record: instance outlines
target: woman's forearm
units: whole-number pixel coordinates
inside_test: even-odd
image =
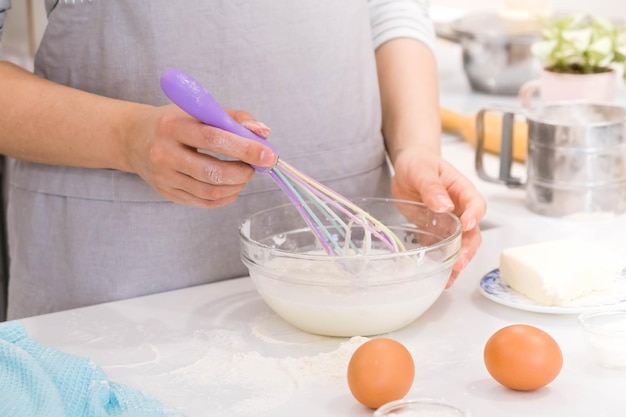
[[[13,64],[3,61],[0,65],[0,136],[0,153],[13,157],[30,161],[52,164],[96,168],[110,168],[131,171],[126,151],[129,132],[132,131],[132,119],[150,106],[106,98],[57,84],[37,76]]]
[[[381,96],[383,119],[383,132],[390,157],[393,163],[396,156],[401,150],[414,146],[425,147],[440,153],[440,131],[438,85],[436,62],[432,52],[427,46],[417,40],[406,38],[398,38],[382,44],[376,51],[376,57]]]

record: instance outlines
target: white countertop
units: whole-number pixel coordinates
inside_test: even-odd
[[[30,334],[41,342],[71,353],[91,358],[104,369],[113,381],[128,384],[185,412],[189,417],[216,416],[370,416],[372,412],[358,404],[351,396],[343,374],[349,356],[337,354],[340,344],[348,340],[308,335],[289,327],[273,314],[256,293],[248,278],[36,317],[22,321]],[[517,242],[519,238],[507,228],[494,228],[486,231],[480,252],[451,290],[446,291],[430,310],[409,326],[388,336],[401,341],[412,353],[416,366],[416,376],[409,396],[440,398],[469,409],[474,417],[581,416],[605,416],[622,415],[626,401],[622,395],[626,383],[626,371],[608,370],[595,365],[587,354],[575,315],[556,315],[524,312],[492,302],[478,292],[478,282],[485,273],[496,267],[500,248]],[[483,365],[482,349],[489,336],[502,327],[516,323],[526,323],[542,328],[554,337],[564,353],[563,371],[549,386],[534,392],[515,392],[502,387],[489,376]]]
[[[347,339],[314,336],[297,331],[275,316],[257,295],[248,278],[236,280],[36,317],[22,320],[30,335],[40,341],[69,353],[88,357],[104,368],[111,380],[133,386],[192,417],[211,416],[370,416],[372,411],[363,407],[352,398],[344,377],[350,343]],[[482,182],[474,175],[473,152],[469,145],[447,136],[444,147],[444,155],[475,181],[488,200],[489,212],[485,221],[484,241],[477,255],[450,290],[446,291],[430,310],[408,327],[389,335],[405,344],[414,356],[417,374],[408,397],[430,397],[443,399],[470,410],[474,417],[520,417],[525,416],[575,417],[624,415],[626,372],[601,368],[593,363],[587,354],[575,315],[560,315],[525,312],[492,302],[479,293],[478,284],[483,275],[497,266],[500,251],[503,247],[574,234],[600,239],[624,252],[625,217],[598,216],[582,219],[551,219],[530,213],[523,205],[523,191]],[[500,386],[488,374],[483,364],[482,351],[487,338],[500,328],[513,323],[526,323],[540,327],[552,335],[560,345],[565,357],[562,373],[549,386],[534,392],[515,392]],[[511,100],[470,94],[459,67],[454,71],[454,50],[448,66],[442,67],[442,105],[464,112],[473,112],[490,101]],[[496,166],[495,156],[486,158],[490,167]]]

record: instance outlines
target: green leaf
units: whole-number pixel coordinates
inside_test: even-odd
[[[536,47],[532,48],[533,54],[540,59],[544,66],[558,70],[580,73],[597,72],[605,69],[606,65],[610,66],[615,64],[626,65],[626,32],[622,33],[609,19],[599,16],[580,14],[566,16],[545,20],[545,25],[541,33],[540,40],[536,42]]]

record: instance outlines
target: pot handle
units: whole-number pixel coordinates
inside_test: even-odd
[[[541,81],[538,79],[525,82],[520,88],[518,93],[518,97],[521,103],[522,107],[526,109],[530,109],[532,100],[535,96],[539,95],[541,87]]]
[[[448,23],[435,23],[434,28],[436,37],[442,39],[455,43],[460,43],[460,38],[457,33],[452,27],[451,23],[447,22]]]
[[[511,111],[486,108],[479,111],[476,116],[476,134],[475,169],[480,179],[489,182],[503,184],[512,188],[521,188],[525,186],[525,181],[517,177],[512,176],[513,152],[513,131],[516,112]],[[485,117],[488,112],[496,112],[502,114],[502,121],[500,151],[499,158],[500,158],[499,173],[498,177],[491,176],[485,171],[483,162],[485,150],[484,146],[485,140]]]

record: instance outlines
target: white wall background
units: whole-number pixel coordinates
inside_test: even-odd
[[[5,58],[10,60],[30,69],[32,65],[32,57],[44,31],[46,23],[44,0],[13,0],[13,6],[5,23],[5,33],[1,45]],[[550,4],[551,10],[574,11],[593,13],[626,21],[626,8],[623,0],[544,0]],[[467,11],[490,10],[501,8],[506,0],[430,0],[431,7],[438,7],[458,9]],[[507,0],[521,2],[536,2],[539,0]]]
[[[43,33],[47,21],[45,13],[44,0],[12,0],[12,6],[4,25],[4,33],[2,41],[0,45],[5,58],[30,69],[32,65],[32,58]]]

